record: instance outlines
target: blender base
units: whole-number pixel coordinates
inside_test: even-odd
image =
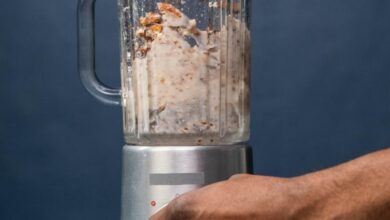
[[[182,194],[209,184],[225,180],[235,174],[246,173],[252,173],[252,159],[251,148],[247,145],[210,146],[135,146],[126,145],[123,149],[122,206],[122,220],[146,220],[178,195]]]

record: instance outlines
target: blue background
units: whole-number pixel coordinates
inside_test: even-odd
[[[334,165],[372,151],[384,148],[390,144],[390,23],[390,1],[351,0],[253,0],[253,60],[252,143],[254,147],[255,171],[259,174],[282,176],[294,176]],[[76,0],[37,0],[33,1],[14,0],[1,2],[0,11],[0,220],[27,219],[51,220],[84,219],[120,219],[121,156],[122,136],[121,109],[102,105],[90,96],[81,86],[76,69]],[[119,69],[118,26],[115,0],[97,0],[97,33],[98,71],[104,81],[112,85],[119,85]]]

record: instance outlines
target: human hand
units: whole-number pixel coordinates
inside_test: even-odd
[[[331,219],[356,220],[390,220],[390,149],[382,151],[376,152],[338,166],[298,177],[290,178],[280,178],[260,176],[244,175],[233,176],[229,180],[211,185],[180,196],[151,218],[151,220],[245,220],[259,219],[264,220],[289,220],[293,219],[304,220]]]
[[[297,202],[294,195],[296,188],[292,179],[276,178],[272,177],[245,175],[237,175],[226,181],[214,184],[182,195],[174,200],[149,220],[196,220],[205,219],[220,220],[232,219],[236,220],[271,219],[279,219],[277,220],[289,219],[294,212]]]

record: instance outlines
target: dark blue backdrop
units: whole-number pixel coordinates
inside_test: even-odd
[[[258,174],[292,176],[327,167],[355,157],[390,145],[390,23],[390,1],[354,0],[253,0],[253,63],[252,142],[254,146],[255,170]],[[122,144],[121,109],[101,105],[84,90],[79,81],[76,66],[76,0],[47,0],[33,1],[14,0],[3,2],[0,7],[0,220],[29,219],[49,220],[88,219],[119,219],[120,211],[121,148]],[[103,80],[113,85],[119,85],[118,27],[116,15],[116,0],[99,0],[97,6],[97,34],[98,70]]]

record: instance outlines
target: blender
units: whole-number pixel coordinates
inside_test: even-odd
[[[249,140],[250,113],[250,0],[118,0],[119,7],[121,58],[121,89],[111,88],[100,82],[95,71],[94,0],[79,0],[78,7],[79,72],[84,86],[96,98],[106,104],[123,106],[123,125],[125,144],[123,148],[122,220],[134,220],[147,219],[177,196],[206,185],[227,179],[234,174],[250,173],[252,168],[251,147],[245,143]]]

